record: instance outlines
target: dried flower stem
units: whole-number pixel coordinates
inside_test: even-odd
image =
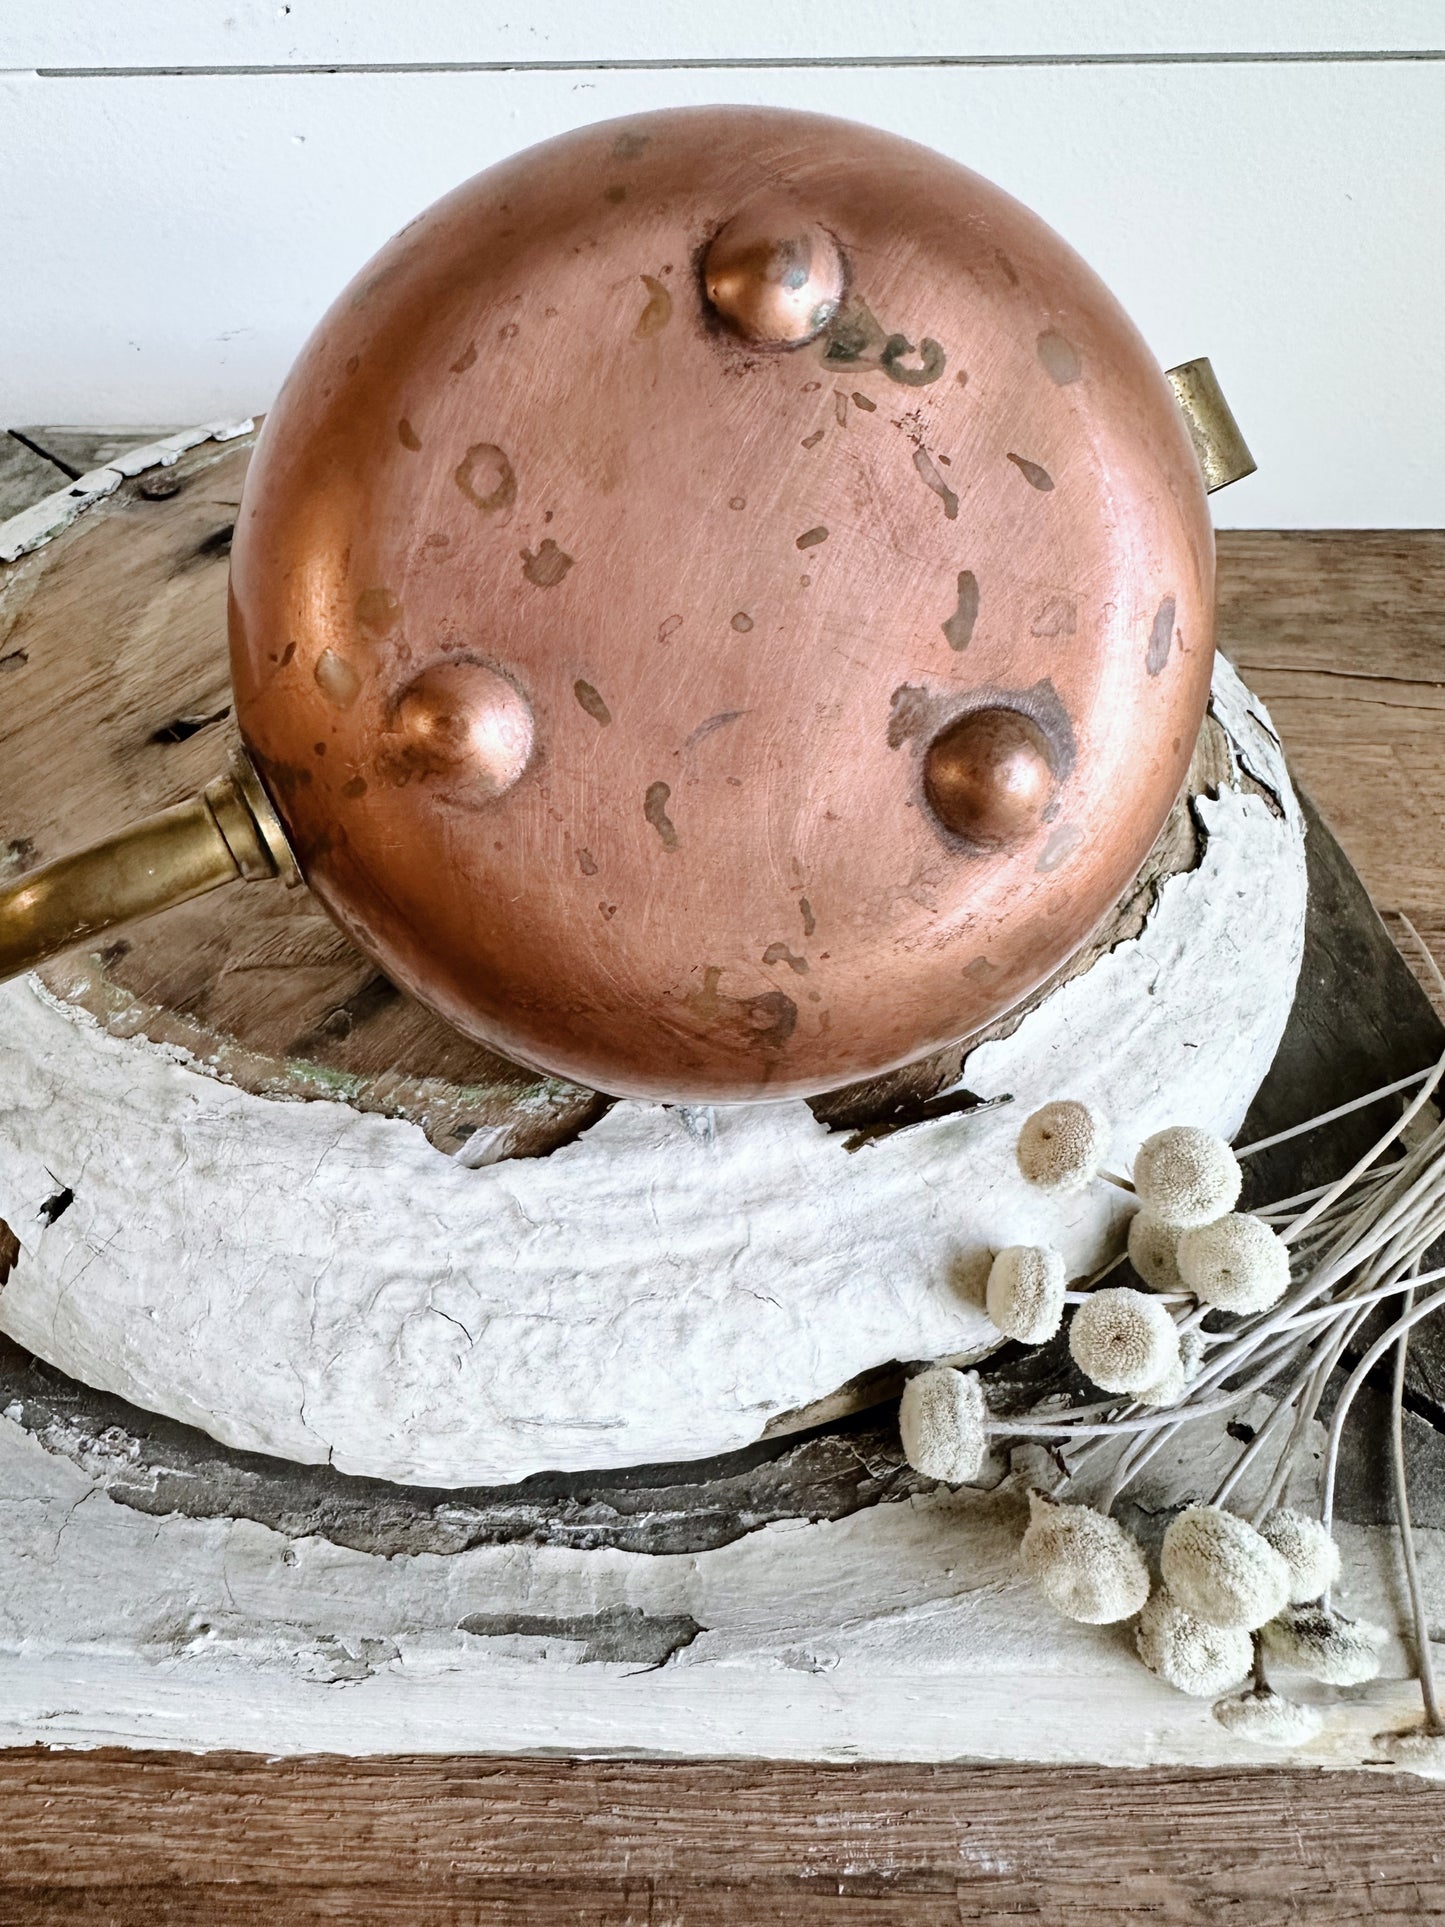
[[[1409,1331],[1402,1331],[1396,1347],[1391,1400],[1391,1444],[1392,1476],[1396,1513],[1414,1625],[1415,1658],[1425,1715],[1425,1731],[1436,1736],[1445,1735],[1445,1724],[1435,1678],[1428,1615],[1419,1573],[1408,1498],[1403,1419],[1403,1401],[1409,1345]],[[1404,1310],[1407,1315],[1415,1303],[1415,1284],[1404,1295]]]

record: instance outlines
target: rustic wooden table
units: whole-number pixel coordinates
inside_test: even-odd
[[[0,1920],[21,1927],[43,1922],[170,1923],[609,1923],[610,1927],[846,1921],[865,1927],[1026,1918],[1102,1922],[1445,1921],[1445,1789],[1397,1775],[904,1767],[832,1767],[496,1759],[264,1760],[255,1757],[142,1754],[117,1749],[76,1755],[28,1749],[0,1755]],[[1252,533],[1221,536],[1221,638],[1274,715],[1296,767],[1394,928],[1404,912],[1445,962],[1445,813],[1437,781],[1445,742],[1445,533]],[[95,462],[99,437],[32,431],[29,442],[0,437],[0,517]]]

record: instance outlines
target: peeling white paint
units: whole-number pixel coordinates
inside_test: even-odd
[[[1375,1734],[1416,1721],[1420,1702],[1399,1640],[1388,1646],[1382,1678],[1346,1693],[1280,1675],[1282,1688],[1325,1709],[1321,1736],[1288,1754],[1252,1747],[1212,1721],[1208,1706],[1161,1685],[1133,1657],[1129,1626],[1087,1628],[1054,1615],[1015,1569],[1026,1508],[1018,1489],[951,1494],[873,1508],[836,1523],[773,1525],[711,1553],[663,1556],[520,1546],[386,1558],[229,1519],[153,1518],[127,1510],[13,1424],[0,1419],[0,1744],[135,1745],[288,1752],[547,1752],[811,1759],[966,1760],[1218,1765],[1298,1763],[1342,1767],[1380,1760]],[[460,1630],[472,1615],[565,1621],[621,1610],[693,1619],[701,1630],[662,1665],[584,1659],[585,1641],[537,1632],[480,1637]],[[1397,1625],[1392,1535],[1383,1529],[1345,1528],[1340,1599],[1348,1609]],[[1171,1490],[1173,1504],[1204,1494],[1229,1441],[1220,1434]],[[1432,1597],[1441,1598],[1445,1532],[1420,1534]]]
[[[152,468],[173,466],[186,451],[207,441],[225,442],[253,432],[254,418],[235,421],[220,421],[185,430],[129,450],[101,468],[93,470],[0,523],[0,563],[9,563],[36,549],[68,527],[85,510],[114,493],[125,480]]]

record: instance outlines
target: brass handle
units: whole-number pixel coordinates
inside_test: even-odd
[[[200,793],[85,850],[53,861],[0,887],[0,983],[30,970],[49,958],[121,926],[244,878],[282,877],[291,884],[301,877],[279,820],[250,762],[238,751],[229,774],[210,783]]]
[[[1165,371],[1188,429],[1208,493],[1212,493],[1255,472],[1257,467],[1207,357],[1202,357]]]

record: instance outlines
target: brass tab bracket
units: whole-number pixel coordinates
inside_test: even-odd
[[[1207,357],[1201,357],[1165,371],[1185,420],[1205,482],[1206,491],[1212,493],[1256,471],[1256,465]]]
[[[0,982],[20,974],[52,957],[124,925],[238,880],[281,877],[290,885],[302,880],[279,820],[248,758],[237,750],[229,773],[207,785],[202,792],[81,852],[54,861],[0,887]]]

